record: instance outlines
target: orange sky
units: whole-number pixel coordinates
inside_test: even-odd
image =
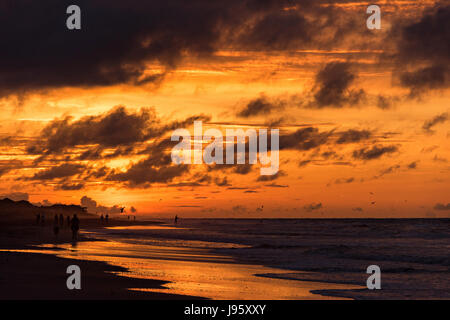
[[[267,49],[243,48],[227,43],[221,44],[213,53],[206,56],[186,52],[174,68],[157,61],[146,61],[144,76],[164,72],[162,81],[139,85],[131,83],[118,83],[110,85],[64,85],[6,93],[0,100],[0,165],[0,195],[24,197],[35,203],[46,201],[79,204],[82,197],[87,196],[103,206],[125,206],[128,214],[132,205],[138,213],[156,216],[208,217],[449,217],[449,210],[435,209],[449,202],[450,122],[448,118],[450,99],[448,86],[428,87],[413,97],[411,86],[399,83],[398,73],[417,66],[413,63],[403,66],[401,61],[384,57],[397,50],[394,44],[386,41],[402,18],[407,25],[417,23],[438,4],[433,1],[391,1],[379,2],[382,9],[382,29],[368,32],[365,28],[365,2],[343,2],[335,7],[336,20],[350,15],[361,20],[356,30],[348,29],[349,35],[327,47],[312,44],[309,48],[292,45]],[[307,150],[297,146],[280,150],[280,174],[271,181],[259,181],[259,165],[253,166],[248,173],[240,174],[233,168],[212,169],[206,165],[191,165],[187,170],[163,182],[153,181],[132,186],[123,173],[142,160],[161,157],[160,153],[140,153],[136,151],[171,136],[171,129],[156,137],[142,140],[117,156],[109,157],[119,147],[107,144],[96,159],[80,159],[81,153],[98,145],[91,143],[73,145],[41,158],[43,153],[31,153],[29,147],[47,143],[41,129],[70,115],[67,126],[92,116],[101,118],[114,112],[116,106],[123,106],[129,115],[139,115],[141,108],[152,108],[160,124],[169,124],[198,114],[210,117],[203,126],[223,130],[233,126],[267,128],[269,123],[287,137],[302,128],[311,127],[329,135],[327,141]],[[321,85],[319,73],[331,63],[351,67],[342,71],[354,76],[340,97],[345,99],[362,89],[365,97],[355,104],[345,101],[340,105],[317,106]],[[270,104],[272,109],[245,118],[238,114],[257,98]],[[371,134],[363,139],[342,144],[335,141],[347,130],[367,131]],[[43,173],[64,164],[75,165],[74,173],[47,178]],[[364,158],[356,155],[358,150],[368,151],[376,146],[396,149],[377,156]],[[380,94],[393,103],[389,107],[381,108],[377,105]],[[100,177],[90,174],[104,166],[109,173]],[[426,123],[443,114],[441,120],[426,128]],[[289,11],[302,11],[302,5]],[[116,130],[130,130],[125,126]]]

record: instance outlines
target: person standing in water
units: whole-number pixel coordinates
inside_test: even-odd
[[[174,223],[176,226],[178,219],[177,214],[174,219]]]
[[[71,220],[72,240],[77,240],[77,236],[79,229],[79,220],[76,214],[74,214],[72,219]]]
[[[56,213],[54,219],[53,231],[55,235],[55,237],[57,237],[59,232],[59,221],[58,216]]]

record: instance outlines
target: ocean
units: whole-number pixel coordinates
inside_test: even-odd
[[[341,298],[364,299],[450,299],[450,219],[180,219],[175,226],[171,220],[160,220],[160,224],[109,228],[83,231],[86,235],[106,241],[79,242],[76,246],[62,245],[53,253],[65,257],[105,261],[130,269],[124,276],[141,277],[170,281],[165,287],[154,291],[193,295],[214,299],[326,299]],[[369,265],[378,265],[381,270],[381,290],[367,290],[366,281],[369,276],[366,272]],[[54,245],[46,245],[47,253]],[[129,288],[133,290],[147,290],[144,288]]]

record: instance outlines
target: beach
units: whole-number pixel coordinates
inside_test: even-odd
[[[9,234],[2,231],[0,256],[2,260],[2,285],[10,289],[2,292],[2,299],[38,298],[43,299],[186,299],[194,297],[212,299],[258,300],[262,299],[291,300],[344,299],[449,299],[448,219],[410,219],[406,220],[346,219],[183,219],[176,226],[169,220],[152,221],[117,221],[101,227],[94,221],[85,222],[80,241],[75,244],[62,236],[57,242],[50,231],[42,232],[42,227],[9,227]],[[81,290],[69,290],[65,287],[66,269],[69,264],[79,265],[86,283]],[[366,267],[374,264],[380,266],[382,274],[382,290],[368,290],[366,286]],[[23,230],[20,236],[17,230]]]
[[[0,228],[0,299],[4,300],[29,299],[35,300],[62,299],[66,300],[77,299],[89,300],[94,299],[150,299],[154,300],[183,299],[199,299],[199,297],[190,297],[164,293],[132,291],[127,289],[131,287],[154,288],[160,288],[167,282],[150,279],[141,279],[117,275],[117,273],[127,274],[126,269],[100,261],[91,261],[62,258],[52,254],[36,253],[36,247],[44,243],[53,246],[56,251],[57,245],[66,244],[73,246],[88,241],[100,241],[95,239],[80,236],[76,244],[71,241],[71,234],[68,229],[62,229],[57,240],[54,236],[51,226],[22,226],[28,222],[14,222],[7,227],[3,224]],[[66,286],[67,277],[66,270],[69,265],[78,265],[82,272],[82,290],[68,290]],[[95,229],[98,225],[97,219],[84,221],[85,225]],[[112,221],[111,225],[121,225],[128,222],[120,221]]]

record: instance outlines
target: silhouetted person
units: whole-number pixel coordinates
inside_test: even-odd
[[[109,217],[109,216],[107,213],[105,216],[105,222],[108,223]]]
[[[59,230],[59,221],[58,216],[56,213],[54,219],[53,231],[56,237],[58,236]]]
[[[41,217],[39,212],[36,216],[36,224],[39,225],[40,223]]]
[[[61,229],[63,228],[64,224],[64,218],[63,214],[60,214],[59,219],[59,224]]]
[[[101,224],[103,224],[104,220],[104,218],[103,214],[101,214],[100,219]]]
[[[79,229],[79,220],[76,214],[74,214],[72,219],[71,220],[72,240],[77,240],[77,236]]]
[[[177,214],[174,219],[174,224],[177,224],[178,220]]]

